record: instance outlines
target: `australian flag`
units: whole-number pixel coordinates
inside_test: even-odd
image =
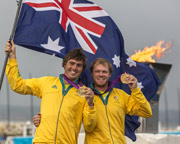
[[[92,82],[88,68],[92,61],[99,57],[102,57],[110,61],[113,65],[114,71],[112,75],[111,80],[115,79],[121,74],[125,72],[129,73],[137,77],[138,81],[138,85],[148,100],[152,98],[156,92],[158,88],[159,82],[158,78],[153,70],[143,64],[134,61],[125,53],[124,48],[124,42],[123,37],[119,29],[108,14],[101,8],[95,4],[89,1],[85,0],[23,0],[23,3],[17,25],[15,34],[14,39],[15,44],[22,46],[26,48],[41,52],[52,55],[62,58],[66,55],[66,53],[72,49],[78,48],[82,47],[88,59],[87,63],[87,67],[85,72],[83,76],[83,80],[86,80],[86,84]],[[127,114],[125,125],[125,134],[135,142],[136,138],[134,132],[139,126],[138,117],[134,116],[128,116]],[[130,94],[129,86],[119,83],[114,86],[124,90]]]

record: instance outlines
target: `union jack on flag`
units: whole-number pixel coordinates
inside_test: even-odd
[[[101,17],[103,16],[107,16],[107,13],[98,6],[92,3],[77,3],[73,0],[25,0],[22,2],[28,6],[29,6],[38,12],[46,11],[46,12],[50,11],[54,11],[58,12],[58,17],[57,15],[56,19],[61,26],[67,34],[69,24],[71,28],[76,39],[82,48],[86,51],[90,53],[95,54],[98,48],[96,44],[89,35],[100,38],[101,37],[103,33],[105,28],[105,24],[93,18]],[[58,52],[64,47],[61,47],[61,48],[54,51]],[[45,48],[46,48],[46,46],[42,44],[40,45]],[[47,23],[51,23],[50,21]]]
[[[148,100],[152,98],[158,89],[159,81],[154,71],[147,66],[143,64],[136,62],[129,58],[126,54],[124,50],[124,41],[121,33],[119,29],[107,13],[102,9],[98,6],[91,2],[86,0],[23,0],[23,3],[15,34],[14,39],[15,44],[20,45],[24,47],[41,52],[63,58],[69,50],[77,48],[82,47],[88,59],[87,63],[87,67],[84,74],[82,75],[84,83],[88,84],[92,82],[91,74],[88,68],[92,61],[98,57],[102,57],[110,61],[113,65],[114,71],[111,77],[111,81],[118,77],[122,73],[127,72],[135,76],[138,80],[138,85]],[[134,141],[137,139],[134,133],[135,129],[141,124],[138,121],[138,117],[132,116],[127,115],[125,123],[125,134],[129,137]],[[128,86],[121,83],[119,83],[114,86],[122,89],[130,94]]]

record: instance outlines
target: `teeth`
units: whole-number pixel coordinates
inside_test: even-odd
[[[72,74],[77,73],[75,71],[71,71]]]
[[[98,80],[104,80],[104,78],[98,78]]]

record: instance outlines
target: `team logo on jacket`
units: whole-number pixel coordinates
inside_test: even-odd
[[[57,89],[57,87],[58,86],[54,85],[51,87]]]
[[[115,103],[119,103],[119,97],[118,96],[114,96]]]
[[[117,100],[120,98],[118,96],[114,96],[114,99]]]

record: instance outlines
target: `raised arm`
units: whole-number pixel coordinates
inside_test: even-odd
[[[9,83],[12,90],[16,92],[24,95],[28,94],[33,95],[37,95],[35,96],[41,97],[41,88],[42,78],[41,81],[39,77],[39,79],[23,79],[20,74],[18,67],[18,65],[16,57],[16,49],[14,44],[12,40],[10,44],[9,40],[6,44],[5,51],[6,52],[10,52],[8,62],[6,66],[6,73],[8,80]]]
[[[152,111],[151,107],[149,103],[146,99],[144,95],[139,87],[137,87],[137,81],[136,77],[132,76],[134,75],[129,75],[127,79],[127,83],[129,87],[131,90],[131,94],[128,99],[126,104],[127,110],[127,114],[131,115],[135,115],[143,117],[151,117],[152,115]]]

